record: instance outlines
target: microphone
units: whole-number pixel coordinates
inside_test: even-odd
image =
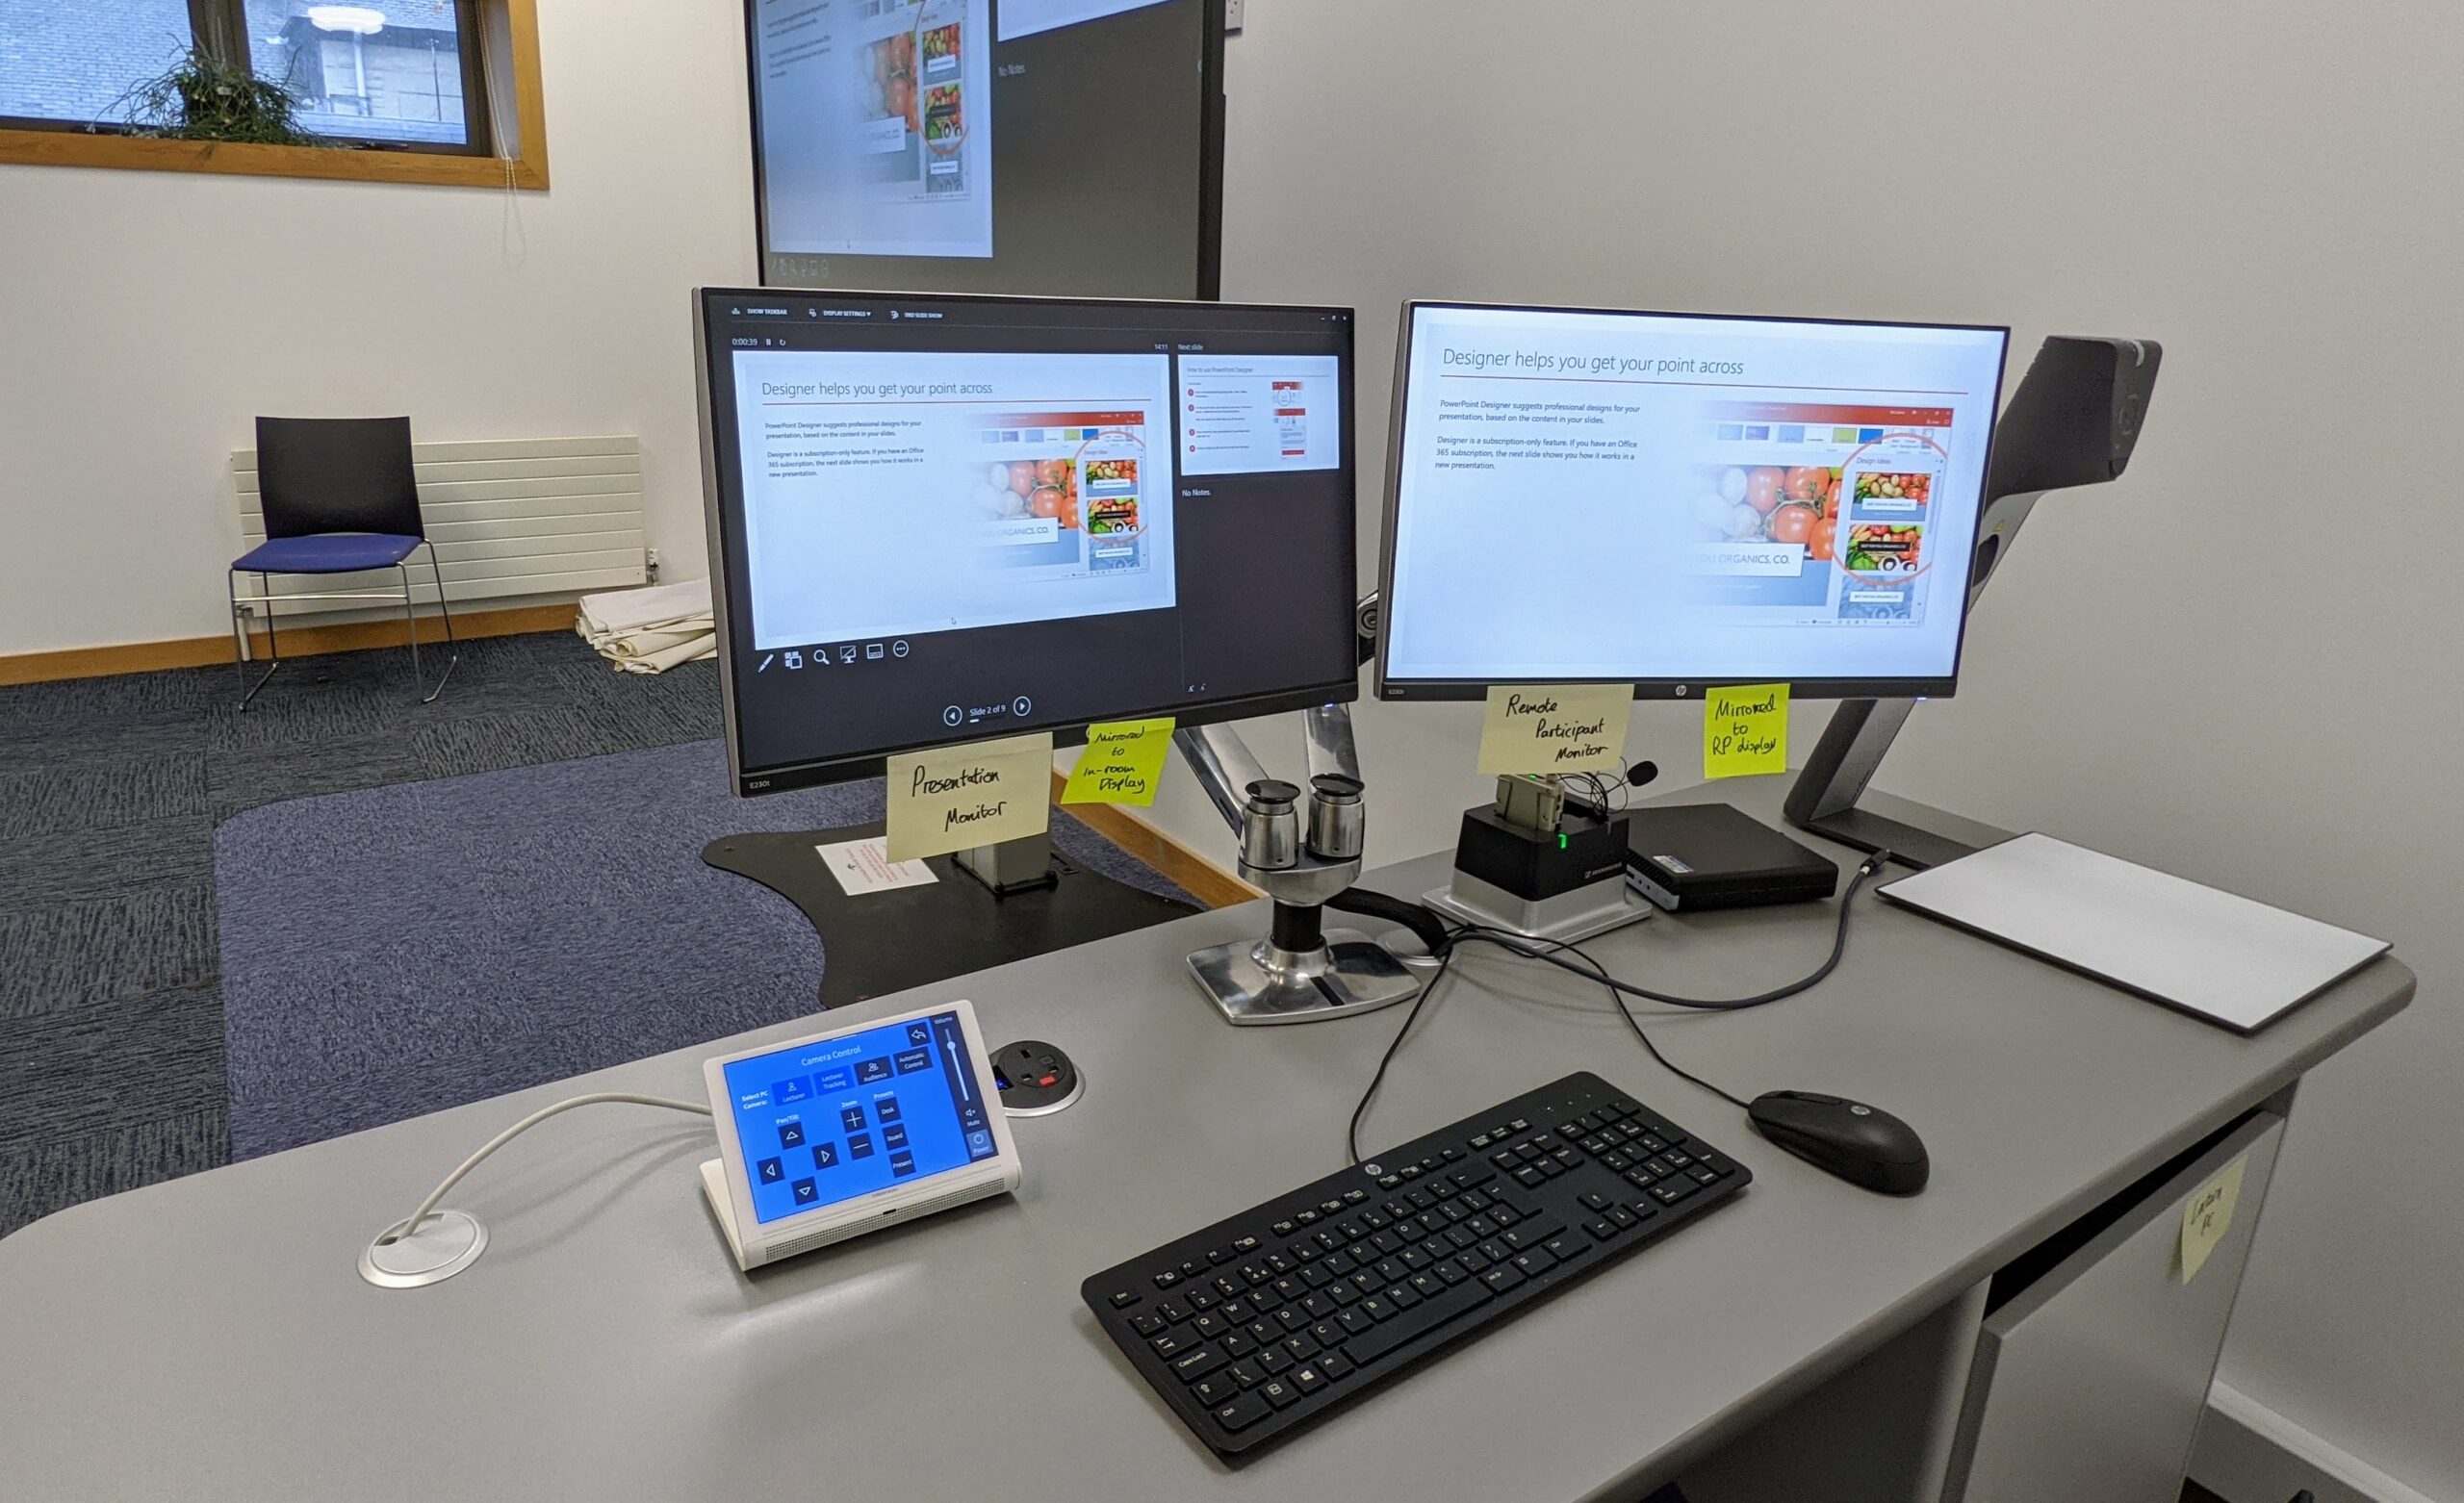
[[[1660,772],[1655,763],[1649,760],[1635,762],[1629,770],[1626,778],[1630,785],[1639,788],[1655,780]]]

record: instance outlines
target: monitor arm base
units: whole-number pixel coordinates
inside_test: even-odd
[[[1322,929],[1324,904],[1349,887],[1362,871],[1363,791],[1348,705],[1330,704],[1303,712],[1310,783],[1303,814],[1301,790],[1271,778],[1236,731],[1225,725],[1182,728],[1174,738],[1211,800],[1239,840],[1238,876],[1272,900],[1269,937],[1209,947],[1188,956],[1192,977],[1235,1027],[1323,1021],[1387,1006],[1418,996],[1423,984],[1388,949],[1355,930]]]

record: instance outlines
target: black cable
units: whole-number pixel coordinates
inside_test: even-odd
[[[1594,957],[1575,944],[1561,941],[1534,941],[1508,931],[1469,925],[1453,929],[1440,956],[1440,962],[1383,1055],[1348,1123],[1347,1140],[1351,1164],[1359,1164],[1358,1131],[1389,1066],[1438,983],[1446,977],[1463,943],[1484,943],[1597,981],[1607,989],[1620,1016],[1655,1059],[1667,1070],[1742,1108],[1751,1109],[1748,1102],[1670,1061],[1645,1032],[1625,1002],[1629,995],[1666,1005],[1702,1010],[1733,1011],[1766,1005],[1805,992],[1828,978],[1843,959],[1852,903],[1865,882],[1890,859],[1889,852],[1877,852],[1861,862],[1838,901],[1838,913],[1832,950],[1819,967],[1802,979],[1750,997],[1719,1000],[1684,998],[1618,981]],[[1564,958],[1568,953],[1579,958],[1579,966]]]
[[[1834,944],[1827,957],[1815,971],[1792,982],[1752,996],[1731,999],[1705,999],[1677,996],[1616,980],[1588,955],[1570,944],[1556,941],[1531,941],[1520,935],[1480,926],[1468,926],[1453,932],[1449,947],[1467,942],[1483,943],[1595,980],[1618,993],[1666,1005],[1701,1010],[1732,1011],[1762,1006],[1807,991],[1833,974],[1844,955],[1851,904],[1861,887],[1888,857],[1879,853],[1862,862],[1838,902],[1838,916]],[[1586,964],[1580,967],[1563,958],[1562,951],[1581,955]]]
[[[1402,1025],[1381,1057],[1373,1076],[1357,1104],[1348,1125],[1347,1145],[1350,1163],[1357,1166],[1363,1159],[1358,1147],[1358,1134],[1362,1121],[1374,1099],[1389,1065],[1427,1003],[1450,969],[1454,955],[1450,945],[1407,1011]]]

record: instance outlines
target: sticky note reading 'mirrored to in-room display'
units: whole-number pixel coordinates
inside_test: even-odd
[[[1152,805],[1176,724],[1169,717],[1089,726],[1087,747],[1065,787],[1063,803],[1117,803],[1142,807]]]
[[[895,862],[976,848],[1046,831],[1049,818],[1052,738],[1049,731],[890,757],[888,761],[886,858]]]

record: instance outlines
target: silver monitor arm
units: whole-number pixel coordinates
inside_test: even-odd
[[[1352,885],[1361,873],[1365,829],[1365,796],[1348,704],[1326,704],[1303,712],[1309,783],[1305,790],[1270,776],[1231,726],[1218,725],[1177,730],[1174,740],[1238,841],[1237,875],[1273,901],[1270,930],[1267,939],[1210,947],[1188,956],[1194,978],[1235,1026],[1308,1022],[1374,1009],[1417,996],[1422,983],[1389,952],[1358,931],[1322,929],[1323,904]]]

